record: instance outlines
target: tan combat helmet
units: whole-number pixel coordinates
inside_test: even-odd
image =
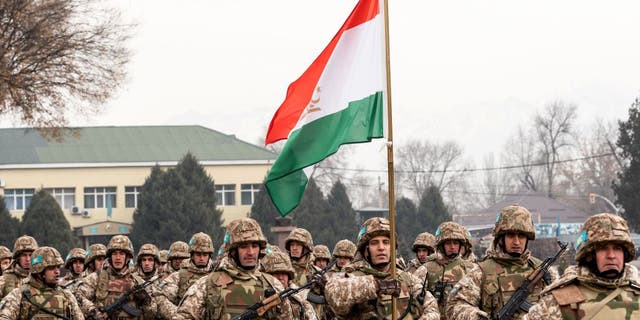
[[[16,259],[24,252],[29,251],[33,252],[34,251],[38,248],[38,245],[36,240],[32,237],[27,235],[23,235],[15,240],[13,251],[13,258]]]
[[[86,258],[86,252],[84,249],[80,248],[74,248],[70,250],[65,259],[64,267],[69,270],[74,260],[77,260],[83,263],[85,262]]]
[[[117,250],[120,250],[126,253],[130,258],[134,258],[134,253],[133,246],[130,240],[127,236],[123,235],[114,235],[110,240],[107,249],[106,256],[110,259],[112,253]]]
[[[168,259],[169,261],[175,259],[186,259],[190,257],[190,246],[186,242],[180,241],[175,241],[177,242],[172,243],[169,249],[168,254]]]
[[[327,246],[323,245],[316,245],[313,250],[313,254],[316,259],[320,258],[321,259],[325,259],[329,260],[331,259],[331,255]]]
[[[158,256],[159,254],[159,260],[161,264],[166,264],[168,261],[168,250],[160,250]]]
[[[279,273],[286,273],[289,275],[289,279],[295,279],[295,272],[288,254],[280,251],[267,254],[261,259],[261,264],[263,271],[270,274]]]
[[[224,238],[224,244],[227,252],[230,252],[241,244],[246,243],[254,242],[258,243],[262,253],[267,245],[267,241],[263,234],[260,226],[255,219],[248,218],[240,218],[242,219],[237,219],[229,223]]]
[[[136,260],[139,265],[142,257],[146,255],[149,255],[153,257],[156,264],[159,264],[160,262],[159,252],[158,248],[154,244],[146,243],[141,246],[137,256]]]
[[[351,241],[347,239],[343,239],[343,240],[338,241],[335,246],[332,253],[333,257],[341,257],[345,258],[354,259],[354,258],[356,251],[356,245]]]
[[[575,260],[579,262],[583,262],[601,245],[611,242],[621,245],[625,252],[625,262],[629,262],[635,258],[635,247],[631,239],[629,228],[626,220],[616,215],[608,213],[601,213],[592,216],[583,224],[580,235],[576,242],[577,251],[576,252]]]
[[[415,253],[419,247],[424,247],[431,250],[431,252],[435,252],[436,248],[436,238],[431,234],[427,232],[424,232],[417,235],[412,246],[412,251]]]
[[[522,233],[530,240],[535,240],[535,228],[532,221],[531,214],[525,207],[514,205],[506,207],[498,214],[493,232],[494,240],[494,244],[498,242],[499,237],[507,233],[512,232]]]
[[[35,273],[35,274],[43,272],[46,268],[52,266],[61,267],[64,263],[60,254],[55,248],[45,246],[37,249],[32,253],[31,262],[31,273]]]
[[[369,219],[364,222],[359,232],[357,239],[357,251],[363,253],[364,249],[368,244],[371,239],[377,236],[384,236],[391,237],[389,221],[385,218],[379,217],[375,217]]]
[[[460,241],[460,245],[464,245],[467,241],[466,229],[461,225],[457,223],[453,222],[442,222],[436,231],[436,235],[435,237],[436,241],[436,245],[439,249],[447,240],[456,240]]]
[[[89,266],[96,258],[101,257],[106,258],[106,254],[107,250],[106,246],[102,244],[97,243],[89,246],[89,248],[86,252],[85,266]]]
[[[308,230],[301,228],[294,228],[285,240],[285,249],[290,252],[290,243],[293,241],[297,241],[301,243],[309,252],[313,252],[313,242],[311,234]]]
[[[189,242],[189,253],[192,254],[195,252],[198,252],[211,254],[215,251],[211,237],[207,233],[200,232],[193,235]]]
[[[10,250],[10,249],[4,246],[0,246],[0,261],[4,260],[5,259],[12,259],[13,255],[13,254]]]

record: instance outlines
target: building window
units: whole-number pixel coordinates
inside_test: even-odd
[[[5,193],[4,197],[6,206],[8,210],[26,210],[29,206],[31,202],[35,189],[5,189]]]
[[[88,209],[99,208],[107,208],[109,204],[112,208],[116,208],[116,187],[88,187],[84,189],[84,208]]]
[[[252,205],[254,202],[256,197],[259,192],[261,185],[259,184],[241,184],[241,204],[244,205]]]
[[[125,207],[128,208],[136,208],[140,192],[141,187],[139,186],[125,186]]]
[[[223,185],[215,185],[216,191],[216,200],[218,205],[225,206],[231,206],[235,205],[235,184],[227,184]]]
[[[49,192],[55,199],[58,203],[61,208],[66,209],[72,208],[75,204],[75,188],[46,188],[45,191]]]

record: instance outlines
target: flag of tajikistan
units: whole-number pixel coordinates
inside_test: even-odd
[[[289,86],[285,100],[275,114],[270,124],[265,143],[270,144],[280,140],[287,139],[282,151],[270,170],[266,180],[266,187],[276,207],[283,216],[287,214],[297,206],[301,199],[314,164],[335,153],[342,144],[369,142],[373,138],[383,138],[384,90],[386,83],[384,41],[384,23],[379,0],[360,0],[341,28],[328,45],[299,79]]]

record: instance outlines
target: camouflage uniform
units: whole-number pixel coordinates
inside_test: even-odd
[[[353,261],[357,250],[355,245],[352,241],[345,239],[338,241],[334,247],[332,254],[333,258],[336,259],[339,257],[343,258],[347,258]],[[340,272],[342,268],[338,267],[337,264],[334,264],[327,273],[327,277],[336,272]]]
[[[9,268],[4,271],[2,276],[0,276],[0,299],[4,297],[15,288],[19,286],[21,282],[27,278],[29,274],[29,270],[20,267],[18,259],[23,252],[31,251],[32,252],[38,248],[38,245],[35,239],[31,236],[23,235],[14,241],[13,260]]]
[[[75,292],[80,283],[82,278],[85,276],[84,272],[77,274],[74,272],[72,264],[76,261],[80,261],[84,263],[86,256],[86,251],[81,248],[74,248],[69,251],[66,257],[64,266],[68,273],[61,280],[60,278],[59,284],[72,292]]]
[[[426,248],[428,252],[428,255],[430,255],[436,251],[435,238],[432,234],[425,232],[417,235],[412,247],[412,251],[417,254],[418,248]],[[423,265],[417,257],[411,260],[410,260],[405,269],[405,271],[413,274],[419,267]]]
[[[163,265],[167,263],[168,263],[168,259],[169,251],[167,250],[160,250],[159,252],[159,256],[160,264]]]
[[[312,252],[314,264],[317,259],[326,259],[328,264],[331,259],[331,254],[329,251],[328,247],[324,245],[315,245]]]
[[[116,270],[112,265],[111,261],[112,253],[117,250],[124,251],[127,255],[127,259],[131,260],[134,255],[132,244],[128,237],[123,235],[116,235],[111,238],[106,253],[108,265],[99,273],[92,273],[85,278],[78,288],[77,295],[80,301],[81,308],[85,315],[93,317],[97,317],[100,308],[110,306],[128,290],[136,285],[142,284],[144,280],[135,274],[133,269],[130,264],[126,263],[122,269]],[[143,300],[138,297],[130,297],[127,303],[130,307],[143,310],[142,317],[149,319],[153,318],[153,314],[148,310],[155,310],[155,306],[152,299],[146,294]],[[123,310],[118,310],[114,316],[118,319],[137,319]]]
[[[285,249],[290,252],[290,245],[292,241],[300,242],[307,251],[308,249],[306,261],[301,262],[297,259],[291,258],[294,269],[296,274],[296,278],[292,282],[297,285],[301,286],[307,283],[318,269],[313,266],[311,255],[313,251],[313,242],[311,234],[306,229],[300,228],[293,229],[285,240]],[[301,255],[305,257],[305,252]]]
[[[134,273],[146,281],[150,279],[155,276],[158,272],[160,261],[158,248],[152,244],[148,243],[141,246],[136,259],[137,265],[137,269]],[[145,273],[142,269],[141,260],[145,256],[153,256],[155,264],[153,272]]]
[[[466,231],[463,226],[453,222],[444,222],[438,228],[436,232],[436,243],[437,251],[433,259],[430,259],[413,274],[424,284],[426,283],[426,288],[437,300],[441,315],[445,315],[445,305],[451,289],[466,273],[474,267],[474,263],[464,260],[460,254],[451,259],[445,255],[444,243],[448,240],[458,240],[462,246],[464,244]]]
[[[383,236],[390,237],[389,223],[387,219],[381,218],[372,218],[365,221],[358,237],[357,252],[353,263],[344,267],[345,272],[336,274],[328,280],[325,290],[325,296],[329,305],[340,319],[370,319],[391,318],[391,305],[392,295],[384,294],[380,289],[380,282],[389,280],[391,274],[373,268],[365,258],[364,252],[368,246],[369,240],[377,236]],[[436,320],[440,319],[437,303],[431,294],[427,293],[421,306],[416,299],[422,288],[422,283],[410,274],[398,269],[396,278],[400,287],[398,301],[398,316],[408,309],[409,313],[404,319],[429,319]]]
[[[477,258],[472,249],[473,245],[472,247],[471,235],[467,229],[463,226],[464,230],[465,240],[464,246],[465,248],[465,252],[462,256],[462,259],[470,262],[475,263],[477,262]]]
[[[625,262],[631,261],[635,255],[635,250],[626,221],[621,217],[606,213],[591,216],[583,225],[581,235],[578,239],[576,256],[579,266],[572,269],[542,292],[540,301],[531,308],[525,319],[535,320],[578,319],[586,318],[595,319],[640,319],[640,306],[638,298],[640,294],[640,283],[637,278],[636,269],[626,263],[622,276],[616,279],[609,279],[598,276],[592,271],[588,260],[593,261],[595,249],[602,245],[608,243],[615,243],[621,245],[625,252]]]
[[[181,241],[177,241],[172,243],[168,252],[168,263],[164,266],[162,271],[164,275],[161,281],[165,279],[171,274],[179,270],[181,268],[174,269],[172,265],[172,260],[177,259],[190,259],[190,252],[189,254],[190,249],[189,245],[185,242]]]
[[[6,259],[12,260],[13,254],[8,248],[4,246],[0,246],[0,262],[1,262]],[[0,267],[0,276],[2,275],[3,271]]]
[[[535,229],[532,222],[530,213],[526,208],[519,206],[508,206],[502,210],[498,217],[493,231],[494,239],[492,246],[487,252],[487,257],[463,277],[452,289],[446,305],[446,316],[450,319],[477,319],[481,317],[495,317],[504,305],[520,286],[524,280],[536,267],[540,265],[541,261],[531,256],[530,251],[526,250],[518,257],[514,257],[506,253],[498,243],[501,238],[508,232],[517,232],[526,235],[529,242],[535,239]],[[537,301],[539,294],[547,281],[541,281],[528,298],[529,302],[533,303]]]
[[[49,247],[40,247],[33,252],[31,263],[32,274],[28,277],[26,282],[20,286],[12,290],[0,303],[0,319],[5,320],[28,319],[54,319],[58,318],[46,312],[54,313],[59,317],[65,317],[66,319],[83,320],[84,317],[73,294],[67,290],[65,290],[58,286],[52,287],[44,283],[40,275],[47,267],[54,266],[59,267],[64,263],[59,253],[56,249]]]
[[[269,274],[280,273],[287,273],[290,279],[295,278],[295,272],[292,266],[289,256],[283,252],[273,252],[266,255],[261,262],[262,271]],[[289,297],[293,316],[297,319],[314,320],[318,318],[314,309],[311,303],[307,301],[307,294],[309,290],[305,289]],[[295,289],[298,287],[289,282],[289,288]]]
[[[264,299],[266,290],[273,289],[277,292],[284,290],[282,284],[271,275],[261,272],[257,266],[251,270],[247,270],[241,267],[234,261],[233,254],[241,243],[257,243],[263,250],[266,246],[266,240],[259,225],[254,219],[244,218],[230,222],[225,235],[226,255],[221,260],[217,269],[206,277],[202,277],[188,290],[175,315],[170,315],[176,319],[205,319],[212,320],[223,319],[227,320],[243,312],[252,305]],[[294,319],[289,301],[285,300],[279,305],[265,313],[260,319]]]
[[[106,254],[107,250],[106,246],[102,244],[92,244],[86,252],[85,269],[85,274],[88,275],[94,272],[99,272],[102,270],[95,270],[94,262],[96,258],[103,257],[101,258],[106,258]]]

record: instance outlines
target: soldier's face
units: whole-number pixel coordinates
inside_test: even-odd
[[[337,257],[336,264],[340,269],[352,261],[350,258],[346,257]]]
[[[427,258],[430,252],[431,251],[427,248],[423,247],[418,247],[416,250],[416,256],[417,258],[422,264],[426,262],[426,258]]]
[[[609,243],[604,246],[599,248],[595,250],[596,264],[598,269],[601,273],[605,275],[610,274],[616,276],[623,271],[624,265],[624,249],[618,244],[613,243]]]
[[[111,260],[110,262],[112,267],[117,270],[121,270],[122,269],[126,266],[127,262],[127,255],[124,251],[118,250],[116,250],[111,253]]]
[[[278,272],[271,274],[282,283],[285,288],[288,288],[289,280],[289,276],[287,273]]]
[[[327,266],[328,262],[328,260],[326,259],[316,259],[314,262],[315,266],[321,269],[323,269]]]
[[[4,258],[0,263],[0,270],[6,270],[9,266],[11,263],[12,259],[8,258]]]
[[[79,274],[83,272],[84,270],[84,261],[77,259],[75,259],[72,263],[72,267],[73,271],[75,274]]]
[[[259,243],[252,242],[250,243],[243,243],[238,246],[238,260],[243,268],[248,269],[253,269],[257,265],[260,249]]]
[[[32,253],[32,251],[26,251],[21,253],[18,259],[18,263],[21,268],[29,270],[31,266],[30,261]]]
[[[174,270],[178,270],[180,267],[180,266],[184,259],[180,258],[175,258],[170,261],[171,265]]]
[[[377,236],[368,241],[369,252],[372,265],[377,265],[388,264],[390,260],[390,241],[389,237],[383,236]]]
[[[208,263],[210,258],[210,254],[209,253],[201,252],[193,252],[192,257],[194,263],[197,267],[201,268],[207,266]]]
[[[47,266],[43,272],[43,279],[44,283],[51,286],[51,285],[55,285],[57,284],[60,273],[59,267],[55,266],[49,266],[48,268]]]
[[[513,253],[520,254],[524,253],[525,249],[527,245],[527,238],[524,234],[511,232],[505,234],[504,239],[504,248],[507,253]]]
[[[101,270],[105,260],[105,257],[99,256],[95,258],[94,262],[95,270]]]
[[[155,261],[153,257],[148,255],[146,255],[141,257],[140,262],[140,266],[141,268],[144,273],[148,273],[152,272],[155,268]]]
[[[456,240],[446,240],[444,243],[444,247],[445,255],[448,257],[454,257],[460,253],[460,242]]]
[[[297,241],[291,241],[289,245],[290,256],[293,258],[301,258],[304,248],[303,244]]]

